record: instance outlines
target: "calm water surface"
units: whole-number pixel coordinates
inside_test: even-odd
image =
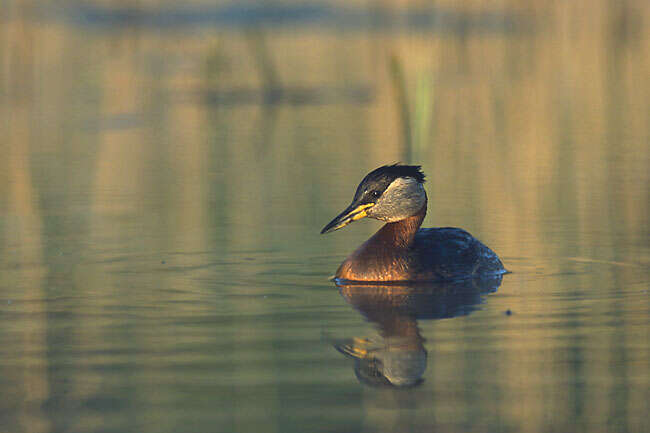
[[[328,20],[278,24],[255,32],[208,18],[164,27],[172,7],[141,11],[158,14],[141,26],[131,18],[113,27],[120,14],[83,18],[89,11],[70,1],[63,10],[41,9],[36,2],[8,2],[0,34],[0,324],[0,432],[649,432],[650,366],[649,101],[650,10],[644,2],[581,1],[551,6],[524,3],[515,10],[490,11],[491,4],[450,9],[426,31],[383,20],[379,28],[347,22],[344,33]],[[366,220],[324,237],[317,233],[348,204],[364,173],[380,165],[408,159],[424,165],[430,204],[425,226],[463,226],[499,253],[510,272],[502,280],[413,287],[337,286],[328,279],[345,256],[380,226]],[[406,133],[389,67],[392,58],[400,62],[412,111]]]

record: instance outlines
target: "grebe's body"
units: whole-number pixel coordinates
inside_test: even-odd
[[[347,258],[337,270],[335,278],[353,281],[425,281],[466,278],[505,273],[505,269],[495,253],[467,232],[457,228],[420,228],[426,214],[427,198],[423,185],[424,175],[418,166],[393,165],[381,167],[368,174],[358,187],[352,204],[323,229],[322,234],[338,229],[365,216],[388,222],[381,229]]]

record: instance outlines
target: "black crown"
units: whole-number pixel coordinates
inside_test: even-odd
[[[395,164],[391,165],[386,165],[378,168],[369,173],[366,177],[366,180],[377,180],[381,178],[388,177],[394,179],[402,177],[408,177],[415,178],[418,182],[423,183],[425,182],[425,175],[422,171],[420,165],[406,165]]]

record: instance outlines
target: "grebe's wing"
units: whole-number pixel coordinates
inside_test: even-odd
[[[420,229],[416,234],[413,247],[416,254],[423,272],[433,272],[443,278],[456,278],[475,277],[483,275],[498,274],[506,272],[498,256],[494,252],[465,230],[451,227],[429,228]]]

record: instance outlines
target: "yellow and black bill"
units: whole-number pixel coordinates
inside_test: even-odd
[[[369,209],[375,205],[375,203],[367,203],[363,204],[353,203],[323,228],[320,234],[323,234],[340,229],[353,222],[368,216],[367,211]]]
[[[359,359],[365,359],[373,357],[372,343],[369,339],[365,338],[354,337],[354,338],[336,343],[333,345],[339,352],[349,357]]]

